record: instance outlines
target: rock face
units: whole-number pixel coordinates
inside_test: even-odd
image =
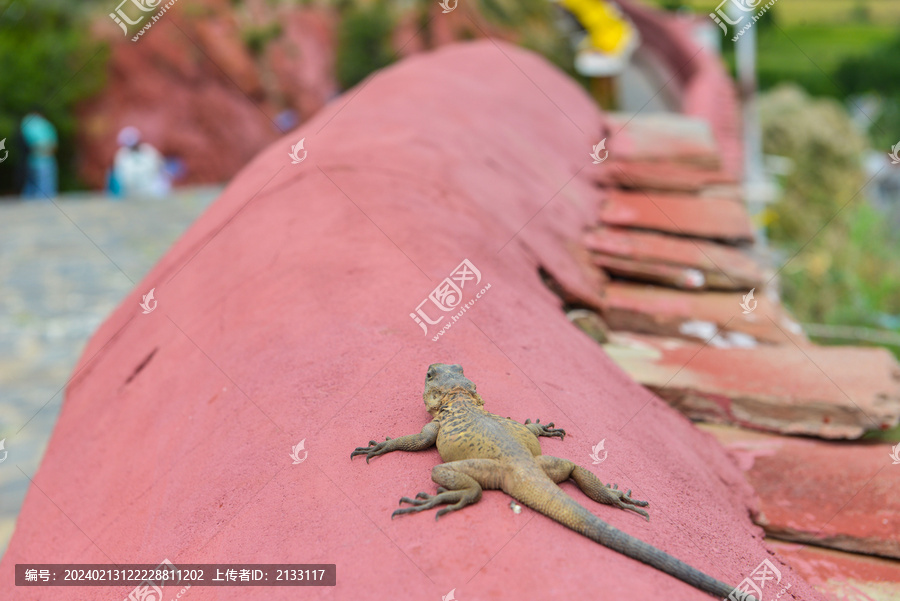
[[[769,431],[833,438],[858,438],[868,430],[890,429],[900,421],[900,395],[893,356],[886,349],[841,347],[807,347],[802,350],[792,345],[755,345],[751,348],[736,348],[735,340],[722,333],[708,345],[674,339],[616,333],[612,335],[607,350],[630,375],[676,406],[692,419],[732,424]]]
[[[727,338],[720,346],[754,346],[760,343],[789,344],[792,339],[801,344],[807,344],[799,325],[786,315],[780,303],[767,297],[754,300],[756,309],[745,314],[741,309],[743,295],[739,292],[709,292],[698,294],[686,291],[640,284],[614,282],[606,286],[603,304],[604,316],[611,328],[662,336],[675,336],[706,343],[709,339],[718,342],[714,335]]]
[[[583,598],[587,590],[614,598],[704,600],[710,596],[592,542],[527,509],[515,514],[501,492],[487,491],[479,504],[435,522],[429,514],[389,519],[399,497],[433,489],[428,473],[440,460],[435,450],[350,462],[349,451],[371,439],[417,432],[428,420],[420,397],[426,368],[432,362],[460,362],[492,411],[521,420],[539,417],[568,429],[566,441],[544,440],[543,451],[589,465],[590,449],[603,439],[609,457],[593,470],[649,501],[652,521],[596,504],[565,486],[602,519],[718,577],[737,584],[769,555],[747,515],[749,488],[714,439],[628,378],[595,343],[569,323],[539,272],[589,296],[584,267],[569,252],[596,211],[587,155],[602,118],[578,86],[536,56],[510,46],[481,41],[416,56],[374,77],[358,95],[351,91],[299,129],[309,156],[293,165],[287,155],[293,139],[283,138],[253,160],[95,334],[68,388],[62,413],[0,569],[0,598],[33,600],[35,592],[11,585],[16,562],[239,562],[336,563],[337,588],[303,590],[311,599],[439,598],[452,590],[459,599]],[[286,589],[197,588],[190,590],[191,599],[297,599],[297,591]],[[438,294],[462,265],[474,276],[460,291],[466,311],[456,319],[436,308],[434,300],[461,302]],[[773,557],[798,599],[821,599],[790,568]],[[83,599],[94,590],[41,588],[41,600]],[[138,304],[151,287],[159,304],[146,315]],[[419,308],[439,324],[422,329],[412,318]],[[124,587],[101,592],[120,599],[130,592]],[[300,464],[289,454],[303,440]]]
[[[665,193],[644,190],[630,191],[615,188],[605,191],[605,199],[598,214],[598,221],[605,225],[625,227],[655,231],[674,235],[728,242],[751,242],[754,236],[751,222],[743,204],[730,199],[696,195]]]
[[[282,134],[277,115],[291,109],[301,122],[317,111],[337,92],[333,74],[334,46],[334,18],[325,10],[276,7],[260,0],[248,1],[242,14],[227,0],[205,0],[189,3],[177,3],[134,42],[106,17],[94,29],[112,45],[107,84],[102,93],[80,107],[79,147],[82,154],[80,173],[90,186],[102,187],[117,148],[116,135],[126,125],[136,126],[164,155],[184,161],[184,183],[216,183],[228,180],[258,152]],[[246,40],[280,28],[280,33],[262,45],[257,55],[252,54]]]
[[[896,601],[900,587],[900,571],[895,561],[866,556],[843,553],[837,551],[810,546],[772,541],[772,546],[778,554],[785,558],[807,581],[815,585],[827,601],[846,601],[850,600],[871,601]]]
[[[625,1],[621,5],[636,24],[645,43],[643,49],[669,68],[667,80],[674,83],[681,112],[672,114],[611,115],[605,122],[606,155],[593,157],[603,165],[589,173],[601,196],[594,222],[581,239],[581,249],[598,272],[597,299],[561,293],[569,309],[592,309],[609,329],[607,350],[630,375],[692,418],[777,432],[836,438],[858,438],[868,430],[891,428],[900,421],[900,365],[887,351],[862,348],[821,348],[813,345],[779,301],[774,269],[768,268],[750,246],[754,240],[753,225],[744,206],[740,182],[740,120],[733,85],[719,59],[699,47],[689,38],[689,22]]]
[[[760,498],[760,507],[754,518],[768,533],[777,538],[862,553],[900,559],[900,501],[896,494],[897,473],[900,467],[891,460],[891,445],[882,443],[846,444],[768,435],[721,427],[706,427],[734,454]]]
[[[694,240],[655,233],[616,228],[598,228],[586,237],[586,245],[593,254],[594,262],[607,272],[626,278],[646,281],[679,288],[695,290],[708,289],[731,290],[747,290],[764,284],[762,268],[741,249],[707,240]]]

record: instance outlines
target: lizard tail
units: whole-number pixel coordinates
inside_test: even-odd
[[[571,498],[541,471],[533,474],[534,479],[529,478],[528,485],[521,481],[506,492],[525,505],[604,546],[653,567],[708,593],[725,599],[735,588],[708,575],[678,559],[604,522]],[[747,601],[756,601],[752,596],[748,596]]]

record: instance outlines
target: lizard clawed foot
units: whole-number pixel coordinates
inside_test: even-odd
[[[388,436],[384,442],[378,442],[371,440],[368,447],[357,447],[351,454],[351,459],[358,455],[366,455],[366,459],[367,465],[372,457],[378,456],[389,452],[386,448],[388,442],[392,439]]]
[[[558,429],[554,428],[555,424],[551,422],[545,425],[540,423],[540,419],[538,419],[533,424],[529,418],[524,423],[526,426],[530,424],[539,428],[539,432],[535,435],[546,437],[558,437],[563,440],[566,433],[564,429]]]
[[[401,504],[406,503],[414,506],[412,507],[402,508],[394,511],[391,516],[392,519],[398,515],[423,511],[442,504],[447,504],[448,506],[441,509],[437,512],[435,518],[436,520],[446,513],[460,509],[476,501],[477,498],[472,499],[472,495],[470,491],[466,490],[457,490],[451,491],[439,486],[437,495],[430,495],[424,492],[418,493],[414,499],[407,497],[402,497],[399,502]]]
[[[630,497],[632,492],[630,489],[625,492],[618,490],[618,484],[607,484],[606,486],[609,492],[614,499],[612,504],[624,510],[632,511],[641,515],[650,521],[649,513],[638,507],[645,507],[650,504],[646,501],[636,500]]]

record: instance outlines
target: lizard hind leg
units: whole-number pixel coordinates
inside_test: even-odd
[[[626,492],[618,490],[618,485],[605,485],[591,472],[566,459],[543,455],[536,458],[546,474],[557,484],[571,478],[585,494],[593,500],[597,502],[614,506],[624,510],[632,511],[641,515],[649,521],[649,514],[644,510],[639,508],[647,506],[649,502],[632,499],[630,489]]]
[[[404,497],[399,501],[413,506],[395,510],[390,517],[427,510],[440,505],[447,505],[436,512],[435,520],[446,513],[461,509],[480,500],[483,488],[498,488],[501,469],[499,462],[489,459],[468,459],[441,464],[433,468],[432,479],[438,485],[437,494],[432,495],[422,492],[418,493],[415,498]]]

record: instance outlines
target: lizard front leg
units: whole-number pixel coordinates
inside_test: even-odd
[[[618,490],[617,485],[605,485],[591,472],[565,459],[543,455],[535,458],[544,471],[554,482],[559,483],[571,478],[585,494],[595,501],[637,513],[643,516],[649,521],[649,515],[645,510],[638,508],[647,506],[649,502],[631,499],[631,489],[626,492]]]
[[[545,425],[540,423],[540,419],[536,420],[533,424],[529,418],[524,423],[533,434],[538,437],[558,437],[563,439],[566,433],[564,429],[558,429],[554,428],[555,424],[551,422]]]
[[[439,429],[439,422],[435,420],[424,426],[419,434],[408,435],[392,439],[388,437],[382,442],[371,440],[368,447],[357,447],[351,454],[351,459],[358,455],[366,455],[366,463],[373,457],[397,450],[410,451],[418,451],[427,449],[435,445]]]
[[[400,503],[406,503],[414,506],[395,510],[391,517],[430,509],[438,505],[449,505],[436,512],[436,520],[446,513],[458,510],[480,500],[483,488],[495,489],[500,487],[502,468],[498,460],[488,459],[468,459],[441,464],[433,468],[432,480],[439,485],[435,496],[420,491],[414,499],[406,497],[401,498]]]

